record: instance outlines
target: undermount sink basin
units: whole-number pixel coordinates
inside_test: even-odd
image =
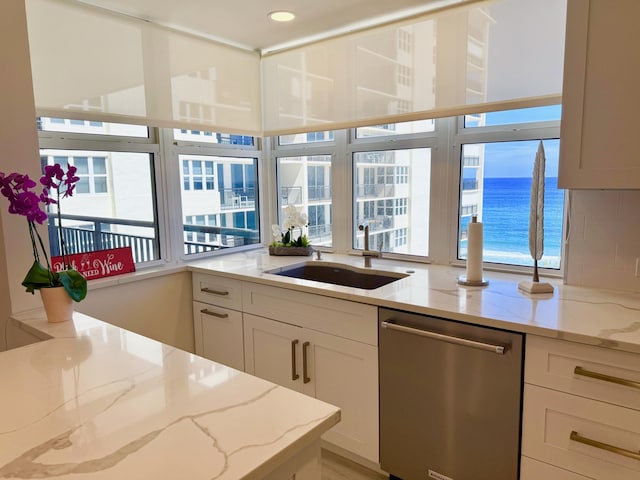
[[[265,273],[338,285],[370,290],[378,288],[408,276],[408,274],[393,272],[359,268],[348,265],[337,263],[314,261],[305,262],[278,268],[267,271]]]

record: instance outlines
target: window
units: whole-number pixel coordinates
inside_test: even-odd
[[[435,124],[434,120],[417,120],[419,121],[404,122],[400,123],[361,127],[355,128],[355,134],[356,138],[378,137],[385,136],[415,134],[431,132],[435,131]]]
[[[278,157],[277,164],[279,200],[280,208],[283,209],[289,205],[303,206],[306,210],[309,217],[308,238],[312,245],[330,246],[332,238],[331,219],[332,194],[331,189],[331,155],[313,155],[312,156]]]
[[[180,154],[179,159],[182,166],[182,185],[181,202],[184,221],[184,254],[188,255],[225,249],[258,243],[260,239],[257,218],[257,159],[225,156],[196,156]]]
[[[65,169],[68,164],[76,166],[79,179],[74,196],[63,199],[62,214],[63,235],[69,253],[74,254],[120,247],[131,246],[135,263],[147,262],[160,259],[160,248],[157,223],[153,160],[154,156],[152,152],[68,150],[41,148],[40,153],[42,165],[60,163]],[[56,229],[50,229],[50,235],[57,236],[50,239],[51,255],[60,255]],[[53,205],[49,208],[51,222],[57,222],[57,207]],[[78,147],[89,146],[89,142],[70,140],[66,142]],[[46,145],[46,141],[41,139],[41,146]]]
[[[497,142],[477,144],[466,144],[462,146],[462,156],[481,156],[481,166],[462,166],[461,205],[459,224],[458,257],[462,259],[466,258],[467,226],[473,214],[477,214],[484,228],[484,262],[526,266],[533,266],[528,246],[530,198],[533,164],[539,140]],[[564,202],[564,192],[557,188],[557,168],[559,139],[552,139],[543,141],[547,160],[545,183],[544,220],[544,255],[539,263],[540,268],[560,269]]]
[[[444,264],[464,265],[466,254],[466,227],[473,214],[485,224],[484,265],[523,271],[532,264],[528,250],[529,192],[534,159],[539,139],[543,139],[546,152],[545,253],[540,265],[551,274],[561,266],[564,213],[564,193],[557,189],[556,178],[559,142],[559,106],[553,106],[375,126],[334,131],[334,144],[275,147],[280,207],[292,203],[308,207],[310,231],[322,228],[331,238],[313,242],[315,246],[330,245],[338,252],[363,249],[364,243],[363,233],[357,227],[366,221],[369,225],[370,248],[379,249],[393,257]],[[330,201],[324,201],[318,196],[322,188],[329,189],[327,182],[332,172],[344,187],[331,192]],[[317,169],[319,156],[308,154],[320,150],[326,158],[326,170]],[[347,228],[331,228],[334,222]],[[330,158],[335,158],[329,171]]]
[[[383,252],[400,253],[427,257],[429,249],[429,198],[431,170],[431,148],[413,148],[408,149],[367,152],[353,152],[353,172],[355,185],[354,198],[354,237],[353,248],[362,249],[364,244],[363,232],[356,227],[366,221],[369,226],[371,248],[382,248]],[[397,171],[406,172],[406,181],[398,182]],[[403,229],[407,231],[401,236],[402,242],[396,241],[397,236],[396,232]],[[372,200],[375,200],[375,209],[371,208]],[[383,161],[387,166],[379,165]]]
[[[334,131],[320,131],[318,132],[310,132],[301,134],[297,134],[285,135],[278,137],[278,141],[279,145],[289,145],[309,143],[326,142],[334,140]]]
[[[147,138],[149,135],[147,126],[113,123],[99,122],[71,119],[44,117],[38,117],[37,120],[38,129],[42,132],[61,132],[76,133],[94,135],[121,136],[128,137]]]

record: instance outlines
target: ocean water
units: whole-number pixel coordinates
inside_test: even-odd
[[[529,252],[529,219],[531,178],[484,178],[482,218],[484,234],[484,249],[483,258],[485,262],[503,263],[529,266],[534,264]],[[562,225],[564,202],[564,190],[557,190],[557,178],[548,176],[545,180],[544,237],[544,255],[537,265],[547,268],[559,268],[561,255]],[[466,256],[466,242],[461,242],[461,255]]]

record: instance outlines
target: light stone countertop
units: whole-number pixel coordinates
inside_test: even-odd
[[[339,421],[340,412],[338,408],[307,396],[78,313],[72,322],[49,324],[40,309],[13,316],[12,327],[19,328],[45,341],[0,353],[0,479],[48,478],[83,479],[221,479],[261,479],[319,440],[319,436]]]
[[[305,261],[318,261],[308,257],[269,256],[266,248],[212,258],[189,263],[189,269],[196,272],[213,273],[231,278],[271,285],[374,305],[441,317],[481,325],[573,341],[636,353],[640,353],[640,294],[563,285],[561,279],[541,278],[556,287],[553,294],[528,294],[518,290],[518,283],[523,280],[530,280],[530,276],[488,271],[484,270],[484,276],[490,283],[485,287],[471,287],[458,285],[456,279],[466,271],[462,268],[397,261],[389,259],[372,259],[372,270],[401,272],[414,271],[409,276],[374,290],[366,290],[274,275],[265,271]],[[335,262],[363,268],[363,257],[322,253],[321,262]]]

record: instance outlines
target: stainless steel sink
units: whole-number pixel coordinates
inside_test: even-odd
[[[408,274],[393,272],[360,268],[338,263],[315,261],[308,261],[274,269],[264,272],[271,274],[332,284],[370,290],[378,288],[408,276]]]

